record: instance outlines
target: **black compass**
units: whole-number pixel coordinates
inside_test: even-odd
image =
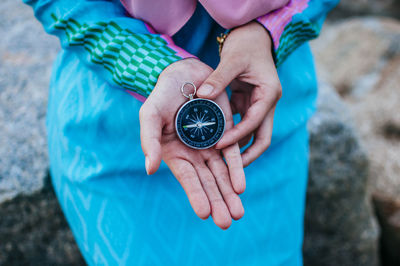
[[[175,123],[177,133],[181,141],[189,147],[197,149],[205,149],[213,146],[220,140],[223,135],[225,128],[225,117],[221,108],[213,101],[199,98],[193,99],[196,89],[194,93],[187,96],[183,92],[184,96],[191,99],[181,107],[177,113]],[[191,84],[195,89],[195,86],[191,83],[185,83],[186,84]]]

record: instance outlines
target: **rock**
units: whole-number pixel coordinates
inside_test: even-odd
[[[32,9],[20,1],[8,0],[1,0],[0,5],[0,34],[2,38],[0,44],[0,218],[0,265],[85,265],[70,230],[61,211],[51,186],[46,180],[48,164],[45,123],[48,87],[52,63],[59,48],[58,41],[44,32],[40,24],[33,18]]]
[[[11,199],[21,193],[32,193],[39,190],[43,187],[43,182],[48,166],[45,124],[45,118],[47,101],[48,85],[52,62],[59,48],[57,40],[44,32],[39,22],[33,19],[32,9],[19,1],[3,0],[0,4],[0,34],[2,38],[0,44],[0,203],[7,199]]]
[[[383,266],[391,266],[400,265],[400,200],[393,200],[393,198],[388,197],[385,195],[375,194],[373,199],[374,204],[377,214],[378,219],[382,229],[381,245],[381,249],[383,262]]]
[[[305,222],[304,261],[305,265],[339,265],[343,266],[364,265],[373,266],[378,265],[378,240],[379,230],[375,221],[367,193],[366,187],[368,175],[368,161],[365,153],[359,143],[357,135],[351,124],[347,109],[336,93],[327,84],[321,84],[318,105],[318,110],[308,124],[310,135],[310,163]]]
[[[29,195],[20,195],[11,200],[4,202],[0,205],[0,244],[0,265],[85,265],[69,228],[66,222],[54,193],[48,176],[41,190]]]
[[[396,110],[400,110],[400,95],[399,91],[400,77],[400,22],[392,19],[372,18],[365,18],[361,19],[353,19],[338,23],[330,24],[319,39],[313,43],[318,70],[321,77],[334,85],[339,91],[348,105],[371,162],[371,191],[383,194],[388,194],[395,198],[400,200],[400,116]]]
[[[320,39],[313,43],[313,47],[316,52],[316,59],[321,75],[329,80],[339,87],[344,101],[348,104],[350,113],[353,118],[370,161],[368,190],[375,195],[384,196],[385,200],[375,200],[375,208],[379,218],[379,223],[382,228],[382,249],[383,261],[393,261],[393,251],[387,242],[397,242],[399,235],[392,233],[387,233],[391,225],[389,220],[391,216],[385,215],[387,202],[400,202],[400,116],[398,112],[400,108],[400,22],[394,19],[372,18],[350,19],[343,22],[330,24],[327,31],[323,33]],[[400,255],[400,249],[398,245],[396,252]],[[387,265],[400,265],[398,263]],[[326,73],[331,73],[330,77]]]
[[[383,70],[391,61],[396,55],[400,54],[400,24],[397,20],[385,18],[376,18],[369,17],[365,18],[350,19],[339,22],[330,23],[325,26],[319,38],[311,43],[315,56],[318,73],[321,78],[334,86],[342,96],[360,97],[370,92],[379,81]]]
[[[398,110],[400,110],[400,93],[399,89],[400,79],[400,54],[396,60],[392,60],[391,64],[385,67],[379,81],[372,91],[359,99],[347,99],[351,107],[351,111],[355,120],[371,161],[370,176],[370,187],[373,192],[385,195],[391,197],[395,200],[400,200],[400,116]]]
[[[378,0],[380,1],[372,0],[342,0],[330,15],[330,18],[336,18],[334,19],[353,16],[367,15],[390,16],[397,18],[400,18],[400,0]]]

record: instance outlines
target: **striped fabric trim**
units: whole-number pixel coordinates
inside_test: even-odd
[[[148,97],[154,87],[161,72],[169,65],[181,59],[176,50],[168,46],[167,40],[160,35],[154,34],[135,34],[128,29],[123,29],[113,21],[107,22],[99,22],[91,24],[81,23],[73,19],[66,20],[59,18],[53,12],[52,16],[54,23],[51,27],[65,32],[68,46],[82,46],[89,54],[91,62],[101,65],[112,75],[112,80],[118,85],[130,91],[132,91],[144,97]]]
[[[293,17],[303,12],[308,6],[309,0],[290,0],[287,5],[275,11],[260,17],[256,19],[269,31],[273,40],[274,48],[274,57],[276,66],[279,67],[288,56],[297,48],[305,42],[318,36],[320,30],[319,26],[308,21],[303,21],[293,22]]]
[[[317,37],[320,31],[319,27],[309,22],[298,22],[296,23],[289,23],[285,28],[283,33],[280,38],[280,44],[278,48],[279,49],[275,49],[275,54],[276,66],[279,67],[286,59],[291,53],[305,42]]]

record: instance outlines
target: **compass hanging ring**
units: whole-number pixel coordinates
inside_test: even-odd
[[[182,95],[190,100],[181,106],[177,113],[175,121],[175,126],[178,137],[185,145],[195,149],[206,149],[213,146],[222,138],[225,128],[226,123],[224,114],[221,108],[213,100],[198,98],[194,99],[197,89],[195,85],[191,82],[185,82],[181,88]],[[193,92],[189,94],[185,94],[185,86],[190,84],[193,88]]]
[[[195,85],[191,82],[185,82],[181,87],[181,92],[183,96],[191,100],[192,100],[197,91],[197,89]],[[186,94],[184,90],[186,85],[190,85],[192,86],[194,90],[193,93],[189,94]]]

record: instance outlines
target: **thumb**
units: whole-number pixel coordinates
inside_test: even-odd
[[[147,174],[150,175],[157,171],[161,162],[161,139],[162,129],[163,125],[162,118],[158,113],[156,108],[149,104],[144,103],[142,106],[139,113],[140,123],[140,132],[141,144],[145,157],[145,165]]]
[[[197,92],[197,96],[203,98],[214,99],[221,94],[230,83],[234,79],[239,75],[241,71],[240,67],[239,67],[231,62],[223,61],[222,60],[218,66],[203,83],[200,87]]]

